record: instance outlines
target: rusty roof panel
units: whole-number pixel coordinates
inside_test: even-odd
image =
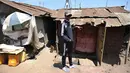
[[[92,8],[85,8],[87,9],[83,9],[82,13],[82,17],[87,16],[89,16],[90,17],[95,15],[96,10]]]
[[[114,13],[110,12],[109,11],[109,10],[104,7],[105,8],[87,8],[75,9],[71,9],[70,12],[72,13],[72,17],[117,17]],[[57,17],[60,18],[64,18],[64,15],[65,9],[60,9],[58,10],[57,11]]]
[[[94,22],[94,26],[96,26],[102,23],[103,19],[101,18],[92,18],[92,22]]]
[[[47,11],[46,12],[46,8],[44,11],[44,7],[42,11],[42,9],[31,5],[19,3],[12,1],[4,0],[0,0],[1,2],[10,6],[17,9],[27,13],[33,15],[37,16],[44,15],[47,13],[51,13]]]
[[[65,10],[61,9],[59,10],[58,10],[56,14],[57,16],[57,18],[64,18],[64,14]]]
[[[95,7],[96,13],[97,11],[97,16],[104,17],[115,17],[117,16],[113,14],[115,13],[110,13],[109,11],[104,8],[98,8],[96,9]]]
[[[71,24],[76,25],[83,25],[87,23],[89,23],[94,26],[100,25],[100,24],[104,22],[102,21],[106,21],[106,27],[117,27],[122,26],[120,22],[117,18],[106,18],[108,19],[104,18],[106,19],[102,18],[79,18],[75,19],[72,19],[70,20]],[[62,21],[65,19],[60,19]],[[93,21],[94,25],[92,23]]]
[[[130,13],[115,13],[118,17],[121,23],[121,24],[125,26],[126,25],[130,25]]]
[[[71,24],[78,25],[83,25],[87,23],[91,23],[91,19],[89,18],[85,18],[81,19],[72,19],[70,20]]]
[[[93,21],[94,25],[95,26],[99,25],[104,21],[106,21],[106,27],[117,27],[125,25],[130,25],[130,12],[125,10],[123,7],[109,7],[105,8],[107,7],[103,7],[101,8],[87,8],[75,9],[71,9],[72,14],[73,16],[71,17],[78,17],[76,18],[72,18],[71,21],[73,24],[80,25],[86,24],[88,21],[88,23],[92,23]],[[60,18],[64,18],[64,15],[65,9],[59,9],[57,12],[59,18],[62,17]]]
[[[71,10],[71,15],[72,13],[73,17],[80,17],[82,14],[82,10]]]
[[[105,19],[106,23],[106,27],[117,27],[122,26],[118,19],[116,18],[107,18],[109,19]]]
[[[25,6],[29,6],[33,8],[40,9],[38,10],[44,11],[50,13],[52,17],[56,17],[56,10],[52,10],[44,7],[36,6],[23,3],[18,3],[21,4]]]
[[[119,6],[115,7],[108,7],[107,10],[108,8],[110,12],[115,13],[115,12],[122,13],[129,13],[129,11],[125,10],[123,6]]]

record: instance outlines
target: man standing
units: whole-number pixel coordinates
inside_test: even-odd
[[[72,63],[72,56],[73,42],[73,35],[72,28],[70,23],[70,19],[72,15],[71,13],[65,12],[65,19],[62,24],[61,33],[61,35],[64,41],[64,44],[63,42],[64,47],[62,59],[62,64],[63,68],[62,69],[67,72],[70,70],[66,67],[66,56],[68,56],[69,62],[69,66],[70,64],[69,68],[74,68],[75,67]]]

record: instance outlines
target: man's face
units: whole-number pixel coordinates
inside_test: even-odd
[[[66,19],[69,20],[70,20],[71,16],[66,16]]]

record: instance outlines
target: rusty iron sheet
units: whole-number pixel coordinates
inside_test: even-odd
[[[71,12],[73,16],[71,17],[118,17],[113,13],[117,12],[122,13],[126,12],[124,13],[128,13],[130,12],[126,10],[122,7],[118,6],[119,7],[109,7],[105,8],[107,7],[93,8],[74,8],[70,9],[70,13]],[[65,9],[61,9],[57,10],[57,18],[64,18],[64,15]]]
[[[119,6],[115,7],[109,7],[105,8],[107,7],[95,8],[82,8],[78,9],[80,8],[71,9],[70,12],[71,12],[73,16],[72,15],[71,23],[77,25],[83,25],[87,23],[89,23],[93,25],[94,26],[95,26],[99,25],[105,21],[106,23],[106,27],[117,27],[121,26],[130,25],[130,12],[125,10],[123,7]],[[58,18],[62,18],[63,20],[64,16],[65,9],[59,9],[58,11],[57,9]],[[73,17],[78,17],[76,18]]]
[[[106,23],[106,27],[117,27],[122,26],[121,22],[116,18],[78,18],[76,19],[70,19],[71,24],[76,25],[85,25],[87,23],[88,25],[88,23],[92,25],[92,26],[96,26],[101,24],[101,22],[102,24],[104,20]],[[60,19],[61,21],[62,23],[64,19]],[[94,24],[92,24],[93,21]]]
[[[91,19],[87,18],[82,18],[84,19],[72,19],[70,20],[71,24],[78,25],[83,25],[87,23],[87,22],[90,23],[91,23]]]
[[[64,14],[65,10],[64,9],[61,9],[57,10],[56,16],[57,14],[57,19],[64,18]]]
[[[107,7],[108,10],[113,13],[117,12],[118,13],[129,13],[129,11],[125,10],[124,7],[120,6],[115,6],[117,7]]]
[[[90,53],[95,52],[96,48],[96,42],[97,38],[96,40],[97,36],[96,33],[97,35],[97,31],[96,27],[93,27],[89,25],[84,25],[82,29],[82,30],[77,29],[76,32],[77,33],[76,38],[77,42],[76,40],[76,50],[78,51]]]
[[[45,11],[43,7],[43,9],[36,7],[32,5],[25,4],[12,1],[4,0],[0,0],[0,2],[1,2],[15,8],[22,11],[35,16],[45,15],[47,13],[51,13],[47,11],[46,12],[46,8]]]
[[[94,16],[95,14],[94,13],[96,10],[92,8],[84,8],[82,11],[82,16],[81,14],[82,17],[87,16]]]
[[[130,25],[130,13],[115,13],[118,17],[120,21],[123,26],[128,25]]]
[[[118,19],[116,18],[109,18],[105,19],[106,23],[106,27],[117,27],[122,26]]]

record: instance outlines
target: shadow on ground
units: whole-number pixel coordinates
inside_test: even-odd
[[[81,65],[81,63],[79,59],[87,59],[91,60],[94,64],[96,67],[98,64],[97,58],[95,53],[87,53],[75,52],[77,53],[73,53],[72,56],[72,57],[76,59],[76,60],[73,61],[73,63],[77,65]],[[62,53],[60,53],[60,56],[62,56]]]
[[[62,68],[62,64],[60,63],[54,63],[53,66],[57,68],[61,68],[60,69]]]
[[[121,60],[119,56],[119,54],[110,54],[108,55],[104,55],[103,62],[109,64],[111,64],[113,67],[116,63],[116,65],[120,65],[121,64]]]

